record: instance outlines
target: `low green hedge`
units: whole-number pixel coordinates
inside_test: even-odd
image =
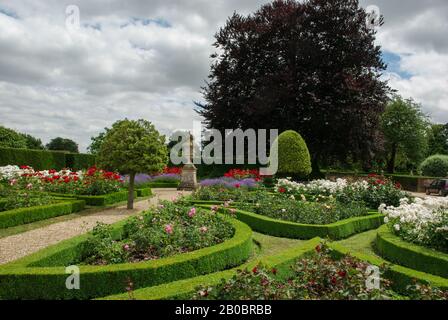
[[[448,279],[448,254],[440,252],[411,243],[404,241],[390,231],[388,226],[385,225],[379,229],[376,240],[376,248],[379,254],[386,259],[393,262],[413,269],[443,277]]]
[[[66,158],[64,152],[49,151],[41,150],[18,149],[10,148],[0,148],[0,166],[15,165],[27,165],[32,167],[36,170],[40,170],[53,169],[60,170],[66,167]]]
[[[63,268],[80,255],[81,247],[89,235],[84,235],[65,241],[19,260],[0,267],[0,299],[86,299],[98,297],[124,292],[128,282],[132,281],[136,289],[193,277],[218,271],[238,266],[248,259],[252,251],[252,231],[247,225],[234,219],[229,219],[235,230],[234,237],[220,244],[210,247],[191,252],[153,261],[102,266],[80,266],[80,290],[67,290],[65,284],[68,275]],[[114,230],[120,235],[125,220],[114,225]]]
[[[448,279],[427,273],[411,269],[400,265],[392,264],[388,261],[376,256],[366,254],[352,251],[336,243],[330,243],[329,245],[336,255],[342,255],[349,254],[359,259],[380,267],[383,265],[387,265],[389,267],[383,276],[392,282],[392,288],[399,293],[405,294],[409,285],[414,285],[416,281],[430,285],[444,290],[448,290]]]
[[[37,206],[33,207],[16,209],[0,212],[0,229],[21,225],[50,218],[69,214],[83,210],[85,206],[85,201],[81,200],[64,200],[63,202],[42,206]]]
[[[6,200],[1,200],[0,198],[0,212],[4,211],[5,207],[5,206],[7,202]]]
[[[377,228],[383,224],[384,216],[375,212],[370,212],[368,216],[350,218],[326,225],[317,225],[301,224],[293,222],[275,219],[250,212],[240,210],[236,210],[235,213],[237,218],[250,226],[255,231],[272,236],[297,239],[311,239],[315,237],[329,238],[334,240],[343,239],[355,234],[365,231]],[[204,201],[191,201],[202,207],[210,207],[210,204],[215,204],[214,202]]]
[[[86,203],[86,205],[93,206],[104,206],[109,205],[120,202],[128,200],[128,190],[123,190],[125,191],[121,191],[109,194],[97,196],[81,195],[64,194],[52,193],[52,195],[62,197],[62,198],[84,200]],[[138,191],[134,191],[134,198],[138,197]]]
[[[140,188],[142,189],[138,189],[136,190],[137,194],[137,197],[148,197],[152,195],[153,193],[152,194],[152,189],[150,188]]]
[[[291,270],[290,266],[296,261],[302,257],[313,252],[316,246],[321,242],[321,238],[315,238],[290,249],[283,251],[278,254],[260,259],[254,260],[232,269],[202,276],[172,282],[156,286],[143,288],[133,291],[133,297],[138,300],[161,300],[184,299],[190,299],[195,292],[196,287],[201,286],[213,286],[219,284],[222,279],[229,279],[235,275],[238,269],[251,269],[255,266],[261,263],[270,268],[276,268],[279,276],[286,278],[290,275]],[[128,293],[120,293],[122,294],[113,295],[101,298],[101,300],[127,300],[130,298]]]

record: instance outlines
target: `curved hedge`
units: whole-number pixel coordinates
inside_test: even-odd
[[[37,206],[4,211],[0,212],[0,229],[12,227],[55,217],[69,214],[83,210],[85,206],[85,201],[81,200],[63,200],[63,202],[47,205],[41,206]]]
[[[250,212],[236,209],[235,213],[237,218],[250,226],[255,231],[272,236],[297,239],[311,239],[316,237],[329,238],[334,240],[343,239],[355,234],[365,231],[377,228],[383,224],[384,220],[384,216],[376,212],[370,212],[368,216],[350,218],[326,225],[317,225],[303,224],[282,220],[276,219]],[[208,201],[190,201],[199,206],[207,208],[214,204],[218,205],[220,202]]]
[[[83,235],[66,241],[38,252],[15,262],[0,267],[0,299],[86,299],[98,297],[124,292],[130,280],[136,289],[198,276],[237,266],[247,260],[251,253],[252,241],[252,230],[246,225],[234,219],[228,219],[235,229],[234,237],[218,245],[183,254],[157,260],[138,263],[131,263],[103,266],[80,266],[80,290],[68,290],[65,286],[67,275],[64,267],[80,255],[82,245],[89,235]],[[119,235],[125,222],[123,221],[114,225],[114,231]]]
[[[329,246],[333,251],[335,255],[344,255],[349,254],[361,260],[380,267],[386,265],[389,267],[383,276],[391,281],[393,290],[400,293],[406,293],[408,285],[414,285],[416,281],[430,285],[444,290],[448,290],[448,279],[442,277],[408,268],[400,265],[392,264],[388,261],[380,258],[380,257],[358,252],[354,252],[336,243],[330,243]]]
[[[321,242],[321,238],[315,238],[304,243],[275,255],[248,262],[236,268],[193,278],[176,281],[169,283],[140,289],[133,291],[133,297],[138,300],[156,300],[189,299],[195,291],[196,287],[201,285],[212,286],[219,284],[222,279],[229,279],[235,275],[238,269],[251,269],[261,263],[266,266],[277,269],[277,274],[281,277],[287,278],[291,271],[290,266],[298,259],[310,253],[314,252],[316,246]],[[100,300],[129,300],[129,293],[120,293],[122,294],[113,295],[100,298]]]
[[[378,230],[376,241],[376,249],[381,256],[392,262],[417,270],[446,278],[448,278],[448,254],[440,252],[411,243],[404,241],[390,231],[388,226],[386,225]]]

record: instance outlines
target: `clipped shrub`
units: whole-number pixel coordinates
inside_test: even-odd
[[[271,149],[271,163],[274,156],[278,156],[278,175],[284,177],[289,176],[295,178],[306,178],[312,171],[310,155],[308,148],[304,140],[299,133],[291,130],[282,133],[277,140],[278,143]]]
[[[95,165],[96,163],[96,158],[94,155],[88,154],[83,154],[69,153],[67,154],[66,155],[66,167],[71,169],[74,170],[79,170],[89,168]]]
[[[423,175],[433,177],[444,177],[448,176],[448,155],[434,155],[424,160],[420,167],[421,171],[422,171]]]
[[[66,166],[66,162],[65,153],[61,152],[54,152],[38,150],[19,149],[11,148],[0,148],[0,166],[15,165],[25,165],[33,167],[36,170],[41,170],[52,169],[61,170]]]

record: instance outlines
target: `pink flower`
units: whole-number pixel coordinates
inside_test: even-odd
[[[129,251],[130,247],[128,244],[125,244],[123,247],[123,248],[125,251]]]
[[[173,226],[170,224],[169,224],[165,226],[165,232],[168,234],[172,234],[173,232]]]
[[[211,210],[215,212],[218,211],[219,207],[215,205],[211,207]]]
[[[10,181],[10,185],[13,186],[16,184],[17,184],[17,179],[13,179],[11,180]]]
[[[232,208],[231,210],[230,208],[230,213],[233,215],[237,214],[236,213],[236,209]]]
[[[32,183],[28,183],[30,184],[27,184],[26,189],[30,190],[30,188],[31,190],[33,186]]]
[[[196,208],[191,208],[188,214],[189,217],[192,218],[196,215]]]
[[[200,232],[202,233],[206,233],[208,230],[209,229],[205,226],[204,226],[200,228]]]
[[[164,207],[164,205],[160,204],[159,207],[161,209],[165,208]]]

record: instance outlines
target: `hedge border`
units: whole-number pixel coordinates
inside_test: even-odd
[[[414,285],[416,281],[430,285],[444,290],[448,290],[448,279],[431,274],[423,272],[389,262],[388,260],[385,260],[380,257],[353,251],[339,244],[334,243],[330,243],[329,246],[337,255],[342,255],[349,254],[352,256],[376,266],[388,265],[389,269],[385,272],[384,277],[392,281],[392,288],[399,293],[406,293],[408,285]]]
[[[183,280],[175,281],[169,283],[156,286],[143,288],[133,291],[133,297],[137,300],[159,300],[182,299],[187,299],[193,295],[196,287],[200,285],[211,286],[219,284],[222,279],[229,279],[237,274],[237,270],[246,269],[251,269],[255,266],[261,263],[270,268],[276,268],[279,276],[285,277],[289,274],[291,265],[298,259],[314,251],[316,246],[321,243],[321,238],[315,238],[275,255],[253,260],[235,268],[211,274]],[[112,295],[100,298],[97,300],[130,300],[129,293],[120,293],[122,294]]]
[[[0,212],[0,229],[8,228],[55,217],[66,215],[80,211],[85,208],[85,201],[81,200],[63,200],[63,202],[47,205],[30,207],[4,211]]]
[[[385,225],[378,230],[376,241],[376,248],[379,254],[386,259],[403,266],[427,273],[443,277],[448,279],[448,254],[428,248],[404,241],[390,230],[388,225]]]
[[[296,247],[284,251],[279,254],[255,260],[244,264],[237,268],[207,275],[173,282],[157,286],[144,288],[133,291],[133,298],[137,300],[158,300],[189,299],[194,293],[196,287],[200,285],[209,286],[213,286],[221,282],[222,279],[229,279],[235,275],[238,269],[252,268],[260,262],[268,267],[273,267],[277,268],[279,276],[286,279],[290,274],[290,266],[297,260],[313,252],[316,246],[322,242],[322,238],[316,237]],[[339,256],[349,254],[354,257],[366,262],[380,267],[385,264],[389,264],[389,270],[384,274],[385,278],[392,280],[392,288],[398,293],[406,294],[407,286],[412,285],[417,281],[428,284],[441,289],[448,289],[448,279],[443,278],[424,273],[400,266],[391,264],[377,257],[356,252],[353,252],[345,247],[335,243],[329,243],[328,246],[332,249],[335,256]],[[100,298],[99,300],[130,300],[129,293],[121,293]]]
[[[264,216],[258,214],[237,209],[235,212],[237,218],[247,224],[255,231],[272,236],[304,240],[311,239],[316,237],[327,238],[334,240],[344,239],[352,235],[365,231],[378,228],[384,223],[384,215],[374,212],[369,212],[368,216],[355,217],[339,221],[331,224],[323,225],[300,224],[295,222],[285,221]],[[202,207],[210,207],[210,204],[206,204],[202,201],[196,204]],[[194,200],[192,203],[196,203]]]
[[[84,200],[88,206],[104,206],[109,205],[120,202],[128,200],[128,191],[126,190],[121,191],[104,195],[95,196],[85,195],[64,194],[56,193],[51,193],[51,195],[58,196],[64,198],[73,199]],[[137,189],[134,193],[134,198],[138,197],[138,192]]]
[[[159,189],[168,188],[176,188],[179,186],[180,182],[171,183],[167,182],[161,182],[159,183],[155,182],[153,183],[148,183],[144,184],[144,187],[155,188],[161,188]]]
[[[152,190],[151,188],[138,188],[140,189],[136,189],[137,195],[137,197],[148,197],[153,195]]]
[[[102,266],[80,266],[81,290],[67,290],[65,286],[66,279],[69,275],[65,273],[64,265],[78,256],[83,242],[87,239],[88,234],[70,239],[21,259],[0,267],[0,299],[89,299],[123,292],[130,279],[136,288],[158,285],[164,283],[189,278],[222,270],[240,265],[249,258],[252,251],[252,231],[246,224],[234,219],[226,218],[232,224],[235,229],[234,237],[220,244],[210,247],[191,252],[153,261]],[[125,220],[114,225],[114,230],[120,234]]]

